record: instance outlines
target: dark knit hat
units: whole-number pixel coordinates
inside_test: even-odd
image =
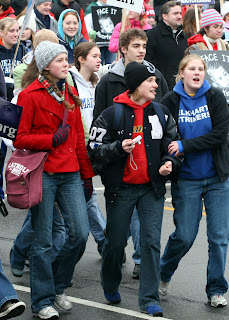
[[[150,65],[144,65],[136,62],[132,62],[128,64],[127,65],[124,73],[124,77],[127,87],[129,90],[131,94],[135,91],[138,86],[148,78],[152,76],[155,76],[155,68],[152,64]]]

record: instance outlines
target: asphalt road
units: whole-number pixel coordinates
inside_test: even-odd
[[[73,303],[73,309],[68,313],[61,313],[61,319],[66,320],[124,320],[151,319],[153,318],[139,312],[138,305],[138,280],[132,279],[132,272],[134,265],[132,258],[133,248],[131,238],[126,249],[127,256],[127,260],[123,267],[123,279],[120,287],[120,291],[122,298],[122,303],[116,307],[109,305],[104,298],[100,283],[100,276],[99,276],[101,260],[96,248],[96,244],[90,235],[84,255],[76,267],[73,280],[73,286],[66,291],[66,294],[70,296]],[[161,305],[164,311],[164,315],[167,319],[186,320],[229,320],[229,306],[224,308],[214,309],[207,304],[207,300],[205,292],[206,276],[207,254],[208,248],[206,234],[206,217],[203,215],[198,236],[193,247],[180,263],[179,267],[172,280],[170,290],[166,298],[162,298]],[[27,308],[24,314],[16,319],[21,320],[29,320],[33,319],[30,307],[29,280],[29,270],[26,269],[22,278],[16,278],[11,274],[9,262],[9,253],[14,239],[19,231],[27,212],[14,209],[9,207],[10,214],[6,218],[0,217],[0,255],[3,265],[6,274],[15,286],[19,296],[26,304]],[[163,250],[169,235],[174,229],[172,215],[172,207],[170,201],[170,196],[168,192],[165,207],[161,242]],[[102,185],[97,177],[94,184],[97,190],[100,208],[105,215]],[[226,271],[226,276],[229,281],[228,263]],[[226,293],[225,297],[229,300],[229,295]]]

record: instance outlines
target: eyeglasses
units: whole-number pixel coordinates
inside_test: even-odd
[[[224,26],[223,28],[223,25],[216,25],[218,24],[210,26],[216,30],[219,29],[219,30],[223,30]]]

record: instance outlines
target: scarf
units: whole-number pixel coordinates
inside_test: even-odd
[[[58,96],[53,89],[49,83],[43,76],[39,75],[38,79],[39,81],[44,87],[47,91],[54,99],[58,101],[58,103],[63,103],[61,102],[65,101],[64,95],[65,93],[65,80],[62,84],[62,89],[60,90],[61,94],[61,97]]]
[[[209,50],[213,50],[213,47],[214,43],[217,43],[217,48],[218,50],[222,50],[222,46],[220,41],[218,38],[216,41],[206,36],[206,33],[205,35],[204,33],[203,38],[206,43]]]

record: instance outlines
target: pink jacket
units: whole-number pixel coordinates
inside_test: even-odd
[[[117,53],[118,51],[119,39],[121,27],[121,22],[117,24],[114,29],[112,35],[110,39],[108,50],[113,53]],[[132,28],[136,28],[144,30],[148,30],[152,28],[149,24],[145,23],[145,24],[142,28],[140,25],[140,21],[134,19],[130,19],[131,27]]]

